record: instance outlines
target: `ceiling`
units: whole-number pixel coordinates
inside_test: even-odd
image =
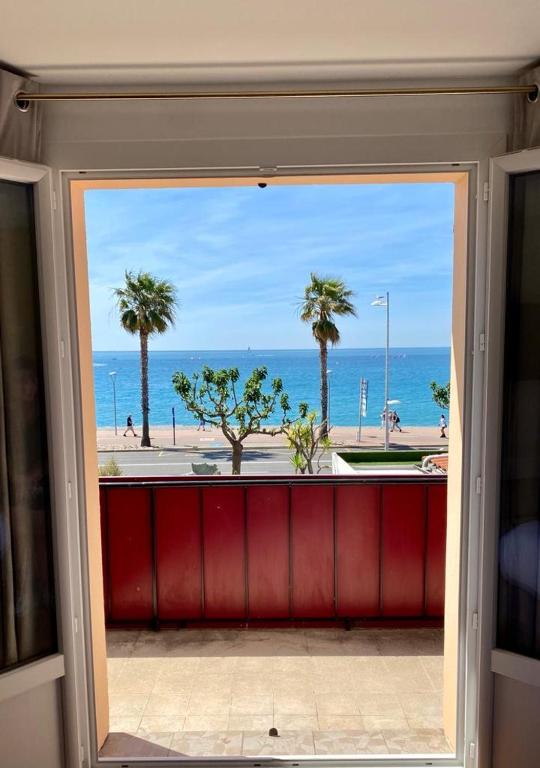
[[[0,0],[0,60],[50,84],[226,83],[231,82],[280,82],[310,80],[350,80],[509,76],[540,57],[540,0],[325,0],[89,0],[40,0],[29,5],[17,0]]]

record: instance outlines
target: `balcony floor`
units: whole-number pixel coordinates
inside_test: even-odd
[[[130,631],[108,631],[110,733],[101,752],[101,757],[138,757],[387,754],[435,754],[452,752],[442,731],[442,697],[443,631],[436,629],[368,629],[346,631],[341,629],[197,630]],[[268,729],[277,727],[280,737],[269,737]]]

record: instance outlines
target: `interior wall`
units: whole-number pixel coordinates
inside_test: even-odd
[[[61,720],[57,714],[62,711],[60,681],[53,680],[0,703],[0,742],[1,754],[0,763],[7,768],[29,768],[34,765],[43,768],[58,768],[64,764],[63,736]]]
[[[540,761],[540,688],[500,675],[494,675],[495,680],[494,689],[493,754],[493,768],[507,768],[512,765],[521,768],[538,768]]]

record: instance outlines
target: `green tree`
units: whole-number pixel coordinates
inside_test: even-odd
[[[243,391],[238,391],[239,372],[237,368],[214,370],[205,365],[200,374],[196,373],[190,378],[180,370],[173,375],[173,385],[188,411],[198,419],[202,419],[220,429],[232,448],[232,474],[240,474],[244,440],[251,434],[261,434],[276,435],[284,432],[285,426],[291,423],[288,415],[290,410],[288,395],[284,392],[281,379],[277,378],[271,382],[270,392],[265,393],[262,388],[268,376],[266,367],[255,368],[244,384]],[[265,427],[264,422],[279,408],[281,412],[281,424],[276,427]],[[307,414],[307,405],[302,403],[299,407],[300,416]]]
[[[320,468],[320,460],[326,451],[332,446],[328,434],[324,434],[323,425],[316,425],[316,412],[312,411],[284,428],[289,447],[294,450],[291,460],[296,472],[314,474],[314,460],[318,449],[322,447],[322,452],[319,457],[318,464],[318,472]]]
[[[450,404],[450,382],[446,385],[439,385],[436,381],[431,381],[430,388],[432,393],[432,397],[435,403],[440,407],[444,409],[448,409]]]
[[[128,333],[139,334],[140,344],[141,381],[142,432],[141,447],[150,447],[149,422],[148,354],[148,340],[151,335],[164,333],[169,327],[174,326],[177,307],[176,289],[170,282],[159,279],[147,272],[136,273],[125,271],[125,286],[113,290],[120,316],[121,325]]]
[[[300,309],[300,317],[303,322],[311,322],[313,336],[319,345],[320,355],[321,426],[323,436],[328,435],[328,342],[335,346],[340,340],[340,334],[335,322],[335,316],[356,316],[356,310],[351,300],[353,293],[341,279],[320,276],[311,272],[310,282],[306,287]]]

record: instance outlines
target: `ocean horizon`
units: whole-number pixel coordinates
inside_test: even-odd
[[[289,397],[293,415],[300,401],[308,402],[310,409],[320,412],[320,381],[318,348],[309,349],[177,350],[149,351],[150,423],[155,426],[171,425],[173,406],[177,425],[192,425],[197,422],[186,410],[172,386],[172,375],[180,370],[190,376],[206,364],[213,368],[238,367],[243,381],[255,367],[267,366],[269,381],[279,376]],[[393,347],[390,352],[390,376],[389,399],[399,400],[395,408],[400,415],[402,426],[424,426],[437,425],[441,410],[433,402],[429,385],[432,380],[445,385],[450,378],[450,347]],[[359,384],[361,377],[368,379],[368,411],[362,423],[367,426],[378,426],[384,401],[384,348],[329,348],[328,362],[330,393],[330,424],[338,426],[350,426],[358,424]],[[114,426],[113,388],[110,373],[115,372],[118,425],[124,424],[129,413],[138,425],[141,420],[139,351],[97,351],[93,353],[96,417],[98,427]],[[267,423],[277,423],[279,416],[277,412]]]

